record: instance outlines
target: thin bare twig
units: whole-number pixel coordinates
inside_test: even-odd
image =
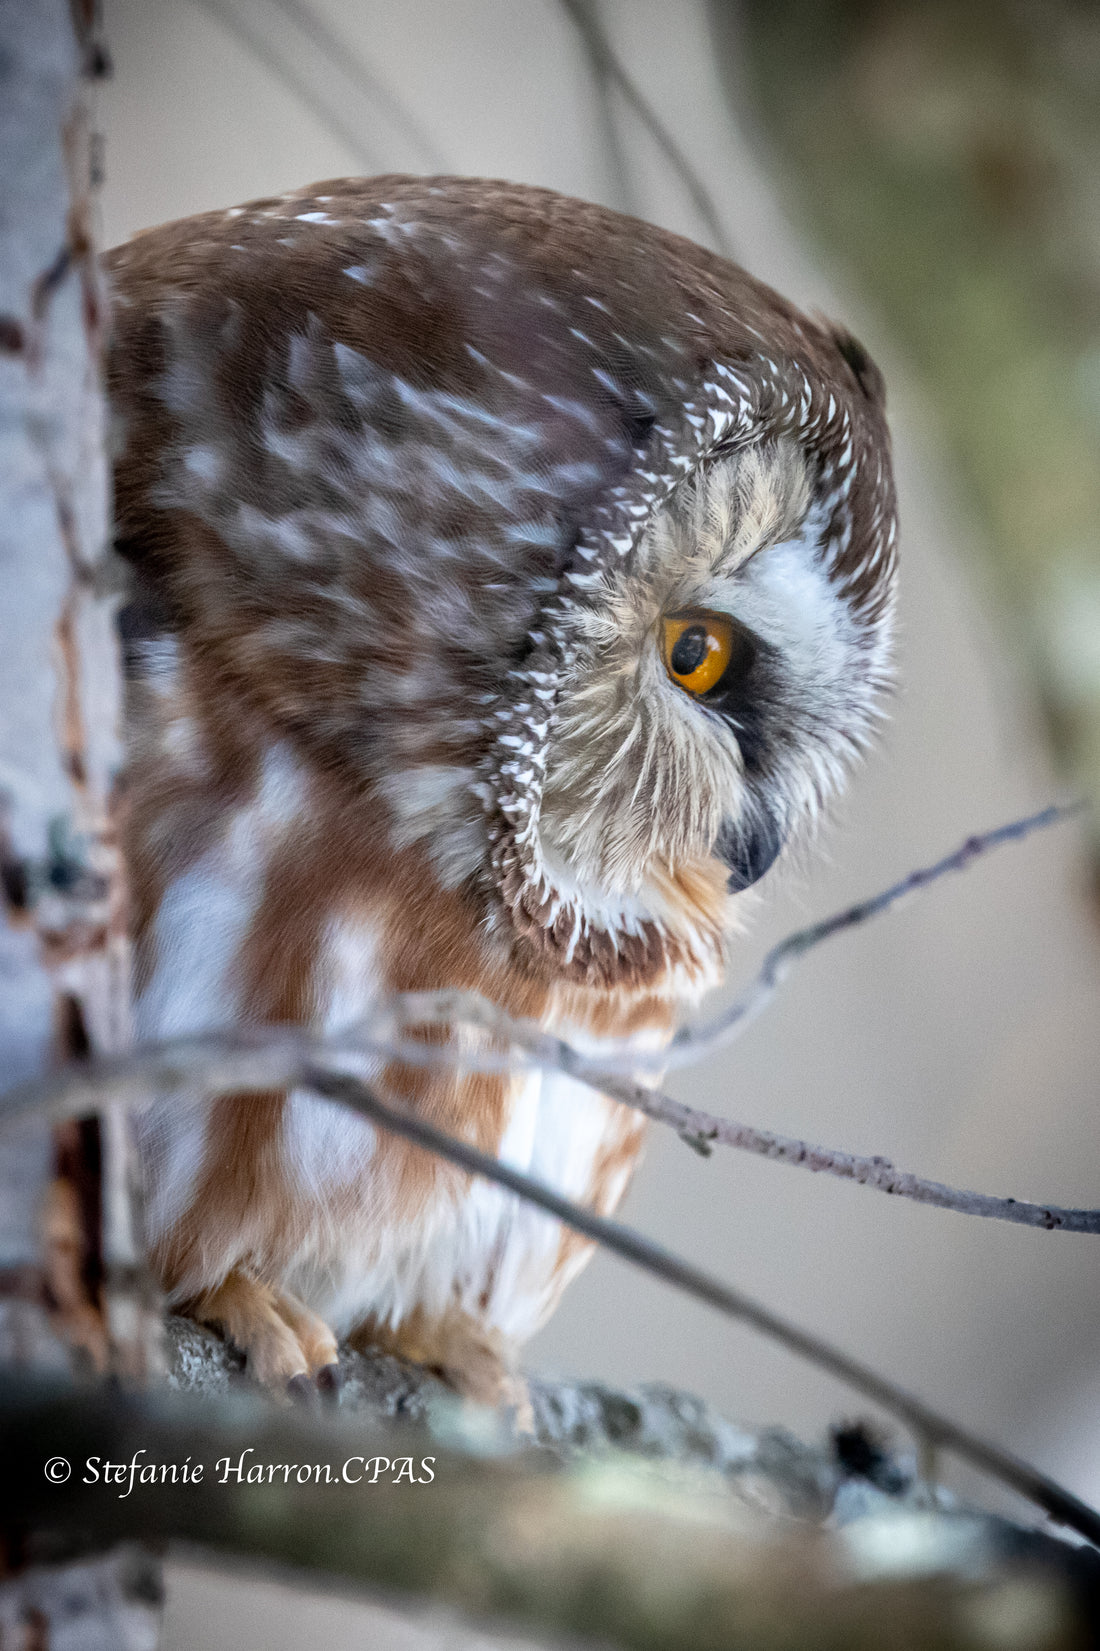
[[[1073,818],[1086,808],[1081,801],[1049,807],[970,837],[938,862],[913,871],[887,889],[785,937],[766,956],[756,976],[729,1005],[709,1021],[686,1023],[663,1050],[635,1051],[626,1044],[605,1044],[599,1053],[583,1056],[560,1040],[548,1037],[532,1023],[516,1020],[480,995],[447,990],[409,994],[390,1006],[405,1024],[471,1025],[505,1039],[587,1083],[595,1083],[597,1075],[645,1071],[659,1072],[690,1063],[737,1038],[769,1003],[795,963],[827,939],[865,923],[950,874],[961,871],[996,848]],[[720,1121],[685,1108],[702,1127],[663,1117],[682,1133],[721,1140]],[[631,1106],[641,1103],[609,1087],[607,1091]]]
[[[648,131],[671,168],[685,188],[693,204],[706,226],[714,248],[726,256],[732,255],[728,234],[713,198],[694,167],[671,132],[620,61],[591,7],[582,0],[560,0],[560,4],[578,30],[600,86],[614,85]]]
[[[795,963],[829,937],[860,925],[948,875],[967,869],[973,861],[1008,842],[1018,841],[1038,831],[1066,821],[1084,811],[1085,804],[1081,801],[1051,806],[982,833],[972,834],[956,849],[932,865],[915,870],[884,891],[790,935],[769,952],[753,983],[711,1021],[684,1026],[674,1037],[667,1052],[670,1065],[685,1064],[727,1042],[761,1012]]]
[[[886,1156],[853,1154],[708,1113],[634,1079],[612,1073],[551,1034],[515,1022],[493,1010],[486,1015],[484,1000],[456,992],[453,1017],[447,1017],[435,993],[422,995],[433,1001],[422,1006],[418,994],[408,994],[388,1006],[406,1024],[471,1024],[514,1041],[530,1062],[545,1069],[555,1069],[675,1130],[686,1143],[705,1156],[718,1144],[816,1173],[826,1173],[882,1193],[963,1214],[1046,1230],[1100,1236],[1100,1209],[1064,1207],[961,1189],[900,1169]],[[480,1070],[508,1068],[507,1055],[464,1051],[460,1057],[445,1046],[404,1043],[372,1045],[372,1052],[413,1064],[433,1064],[447,1060]]]
[[[357,58],[349,46],[321,24],[320,20],[306,7],[291,0],[268,0],[283,15],[295,34],[299,50],[290,52],[280,50],[270,25],[263,27],[243,14],[230,0],[195,0],[249,48],[255,57],[337,138],[369,173],[378,170],[378,155],[364,141],[364,134],[375,129],[355,116],[345,116],[335,106],[340,81],[350,88],[356,101],[383,114],[406,138],[411,140],[434,171],[445,170],[439,152],[430,137],[387,87]],[[324,61],[324,83],[311,71],[306,55],[311,49]]]

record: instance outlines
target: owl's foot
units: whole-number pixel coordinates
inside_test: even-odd
[[[263,1386],[285,1393],[299,1403],[319,1390],[333,1398],[339,1389],[337,1341],[329,1326],[294,1296],[268,1287],[242,1271],[233,1270],[219,1287],[190,1304],[188,1311],[197,1321],[214,1326],[246,1354],[248,1372]]]
[[[481,1405],[512,1411],[518,1432],[533,1433],[534,1419],[527,1382],[516,1366],[513,1347],[503,1336],[460,1310],[455,1308],[434,1319],[416,1310],[396,1326],[382,1325],[373,1320],[364,1321],[348,1338],[355,1349],[376,1348],[425,1367],[465,1399]]]

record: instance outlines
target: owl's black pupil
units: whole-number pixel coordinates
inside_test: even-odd
[[[706,659],[708,634],[706,626],[702,624],[695,624],[686,628],[676,640],[669,657],[671,668],[676,675],[685,676],[692,674]]]

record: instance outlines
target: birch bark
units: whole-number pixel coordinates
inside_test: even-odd
[[[115,826],[121,696],[108,535],[108,474],[100,358],[106,308],[95,260],[89,70],[102,61],[94,6],[86,0],[0,0],[0,450],[0,1091],[65,1059],[125,1049],[129,1036],[129,966],[124,879]],[[0,1362],[43,1370],[82,1369],[140,1380],[158,1361],[156,1326],[140,1262],[139,1210],[132,1195],[133,1153],[126,1119],[108,1106],[98,1119],[51,1128],[31,1119],[6,1138],[0,1160]],[[127,1549],[90,1561],[44,1567],[37,1552],[12,1553],[0,1597],[0,1617],[21,1624],[35,1646],[152,1648],[158,1620],[148,1563]]]

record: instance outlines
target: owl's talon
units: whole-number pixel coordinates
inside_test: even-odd
[[[288,1379],[286,1386],[286,1392],[292,1403],[304,1409],[311,1409],[315,1407],[318,1401],[318,1391],[310,1377],[302,1372]]]
[[[338,1405],[344,1381],[344,1373],[339,1363],[331,1363],[322,1367],[316,1374],[316,1386],[323,1400],[330,1405]]]

